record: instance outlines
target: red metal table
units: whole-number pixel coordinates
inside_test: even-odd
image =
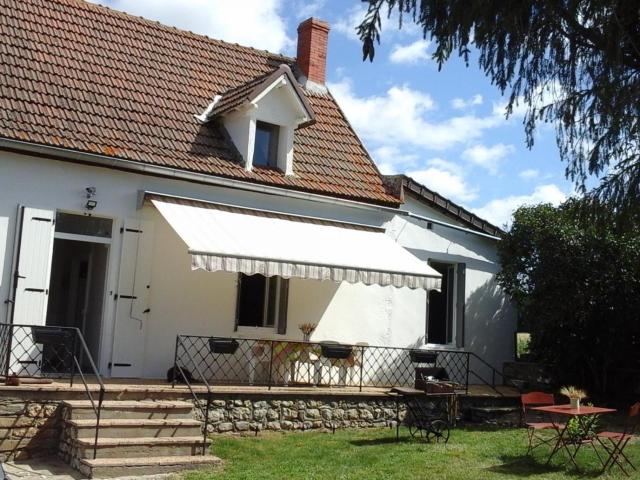
[[[595,447],[593,441],[601,441],[596,437],[583,441],[574,441],[568,437],[567,432],[569,421],[565,422],[561,426],[560,422],[556,422],[555,418],[562,416],[572,418],[576,418],[584,432],[588,432],[599,414],[616,413],[615,409],[593,406],[582,406],[578,408],[574,408],[569,405],[555,405],[551,406],[532,407],[532,410],[543,412],[549,416],[551,423],[558,434],[557,441],[546,463],[548,464],[556,453],[562,449],[566,451],[573,465],[579,470],[575,457],[582,446],[586,443],[590,443],[602,463],[602,459]],[[571,446],[576,447],[572,453]]]

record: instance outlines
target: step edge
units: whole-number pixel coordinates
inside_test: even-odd
[[[182,455],[180,456],[146,457],[101,458],[95,459],[78,459],[81,463],[93,468],[97,467],[126,466],[152,466],[156,465],[161,466],[167,465],[190,464],[208,464],[223,463],[219,457],[208,455],[204,455],[188,456]]]
[[[196,444],[201,445],[204,441],[202,436],[187,436],[183,437],[132,437],[128,438],[116,437],[98,437],[97,448],[106,447],[134,446],[154,444],[159,445],[189,445]],[[92,448],[94,445],[94,439],[77,438],[71,441],[77,447],[83,447]],[[207,438],[206,443],[211,444],[212,440]]]
[[[101,419],[99,427],[104,428],[116,427],[125,428],[129,427],[133,428],[146,427],[188,427],[201,426],[203,422],[193,419]],[[82,429],[87,428],[95,429],[97,421],[93,419],[65,419],[64,422],[71,427]]]

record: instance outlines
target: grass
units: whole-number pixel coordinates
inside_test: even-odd
[[[522,429],[501,429],[459,428],[452,431],[448,445],[426,443],[409,438],[406,430],[401,430],[401,442],[395,442],[394,431],[388,429],[342,430],[334,434],[317,432],[279,433],[262,433],[257,437],[214,437],[213,452],[224,460],[224,466],[214,471],[191,472],[185,475],[185,480],[286,479],[333,480],[360,479],[374,480],[381,479],[407,480],[412,479],[432,479],[479,480],[529,478],[542,480],[575,479],[598,476],[600,463],[591,449],[580,451],[577,458],[583,472],[578,472],[563,463],[565,456],[556,454],[550,466],[544,465],[549,451],[545,446],[537,449],[532,457],[526,456],[526,432]],[[640,442],[627,447],[628,456],[640,469]],[[615,469],[602,477],[609,479],[626,478],[619,470]]]

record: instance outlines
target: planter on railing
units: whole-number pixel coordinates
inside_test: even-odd
[[[408,352],[412,363],[424,363],[435,364],[437,359],[437,353],[429,351],[422,349],[412,349]]]
[[[349,345],[333,344],[321,344],[321,353],[323,357],[331,359],[347,359],[352,355],[353,347]]]
[[[31,326],[33,342],[37,344],[48,345],[67,345],[72,342],[75,332],[72,330],[68,330],[45,326]]]
[[[209,340],[210,352],[217,354],[234,354],[239,347],[239,343],[237,340],[229,338],[210,338]]]

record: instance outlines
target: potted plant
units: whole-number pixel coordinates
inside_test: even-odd
[[[312,323],[303,323],[298,325],[298,327],[303,334],[303,339],[308,342],[310,339],[310,337],[313,332],[316,328],[318,324]]]
[[[585,391],[576,387],[572,386],[566,386],[561,388],[560,393],[565,396],[569,398],[570,402],[571,408],[578,409],[580,408],[580,401],[588,396]]]

